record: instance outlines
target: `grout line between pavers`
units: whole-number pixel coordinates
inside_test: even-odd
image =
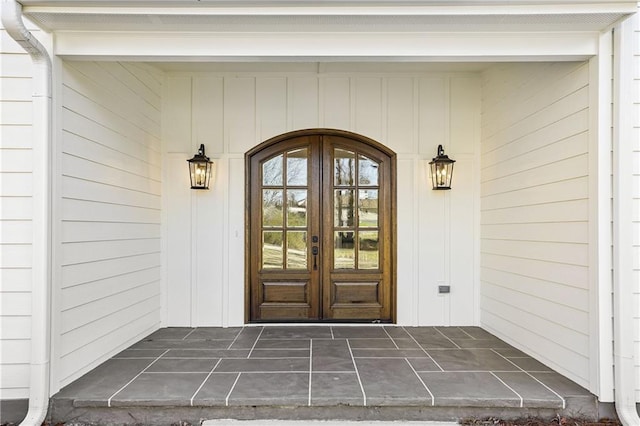
[[[185,340],[193,333],[197,330],[197,326],[196,328],[193,328],[188,334],[184,336],[181,340]]]
[[[256,338],[256,339],[249,353],[246,358],[249,359],[259,340],[264,330],[264,328],[263,327],[260,331],[260,332]]]
[[[396,349],[400,349],[397,344],[393,338],[383,326],[382,330],[383,329],[389,338],[393,343]]]
[[[426,384],[412,365],[407,358],[404,358],[407,363],[410,367],[423,386],[427,391],[428,392],[432,399],[432,406],[435,406],[435,397]]]
[[[504,385],[513,392],[520,398],[520,408],[523,408],[524,406],[524,400],[522,396],[514,389],[510,386],[492,371],[490,371],[491,376],[492,375]]]
[[[474,337],[474,336],[471,335],[461,327],[457,327],[457,328],[468,336],[469,336],[470,339],[477,340],[479,340]]]
[[[309,370],[247,370],[245,371],[241,371],[242,373],[261,374],[270,374],[274,373],[281,374],[307,374]],[[213,373],[215,374],[230,373],[234,373],[238,372],[237,370],[235,371],[219,371]]]
[[[121,357],[115,356],[111,359],[121,359],[136,360],[153,359],[155,359],[155,357]]]
[[[183,357],[175,356],[169,356],[171,355],[163,357],[163,359],[171,359],[192,360],[203,360],[210,359],[208,360],[221,358],[230,359],[246,359],[245,355],[241,357],[239,356],[229,356],[229,357],[217,355],[217,356],[212,355],[212,356]],[[142,359],[149,359],[147,358],[139,358]]]
[[[446,370],[445,373],[482,373],[493,372],[491,371],[498,373],[520,373],[519,371],[509,370]],[[441,371],[427,370],[422,370],[419,372],[424,373],[441,373]]]
[[[345,337],[319,337],[311,336],[313,337],[305,336],[298,337],[263,337],[262,339],[263,341],[282,340],[310,339],[321,340],[343,340],[347,339],[370,340],[380,340],[385,338],[383,337],[351,337],[353,336]],[[396,337],[396,339],[408,339],[408,337]],[[220,340],[230,340],[228,339],[217,339]],[[148,349],[141,349],[136,350],[149,350]],[[205,340],[204,338],[199,340]],[[214,340],[213,338],[208,340]]]
[[[493,349],[491,349],[492,351],[512,364],[516,367],[522,372],[523,372],[539,383],[557,396],[561,399],[562,403],[562,408],[565,409],[566,407],[566,402],[565,398],[548,386],[524,369],[513,362],[508,358]]]
[[[330,326],[331,338],[332,340],[335,339],[334,333],[333,330],[333,326]]]
[[[145,374],[151,375],[168,374],[207,374],[207,371],[146,371]]]
[[[267,351],[296,351],[307,350],[309,349],[308,345],[307,347],[274,347],[276,348],[270,347],[256,347],[256,349],[254,350]],[[262,338],[263,342],[267,340],[268,339],[263,339]],[[249,349],[245,349],[243,350],[247,350]]]
[[[190,400],[190,406],[193,406],[193,403],[194,399],[199,392],[210,377],[213,373],[222,360],[222,358],[220,358],[211,370],[198,388],[193,395]]]
[[[198,347],[172,347],[174,348],[169,348],[170,350],[189,351],[240,351],[244,351],[249,350],[248,348],[230,349],[226,349],[223,347],[216,348],[206,347],[196,348]],[[212,340],[208,340],[208,342],[214,341]],[[141,350],[146,350],[144,349],[138,349]]]
[[[242,373],[243,372],[239,372],[236,378],[227,395],[225,399],[225,406],[229,406],[229,399]]]
[[[359,373],[351,347],[348,340],[346,340],[347,345],[349,350],[356,374],[361,390],[363,397],[363,406],[367,406],[367,402],[366,395]]]
[[[437,327],[433,327],[435,330],[448,340],[455,345],[457,349],[463,349],[457,343],[440,331]]]
[[[427,351],[415,338],[415,337],[408,332],[405,328],[404,326],[402,327],[405,332],[410,335],[412,339],[419,347],[434,363],[439,369],[440,367],[441,372],[444,372],[444,370],[437,362]]]
[[[107,406],[111,408],[111,400],[119,393],[123,390],[136,379],[155,363],[164,355],[169,352],[170,349],[166,349],[164,353],[159,356],[155,359],[127,383],[118,390],[108,398],[107,402]]]
[[[259,356],[255,357],[249,359],[255,360],[274,360],[279,359],[277,360],[284,359],[306,359],[309,357],[307,356],[303,356],[275,357],[262,357]],[[245,360],[250,358],[247,357],[223,357],[226,359],[243,359]],[[211,357],[214,358],[218,358],[216,357]],[[188,358],[191,359],[195,359],[193,358]]]
[[[312,372],[313,350],[313,341],[314,340],[310,339],[309,354],[309,378],[308,399],[308,406],[311,406],[312,396]]]
[[[237,334],[233,340],[229,345],[227,348],[227,350],[231,350],[231,348],[233,345],[237,340],[240,335],[244,332],[245,328],[243,327],[241,331],[238,333]]]

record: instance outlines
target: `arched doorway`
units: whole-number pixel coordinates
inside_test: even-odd
[[[395,190],[396,168],[395,153],[373,140],[349,132],[325,129],[313,129],[284,134],[266,141],[246,154],[247,186],[246,202],[247,254],[246,312],[248,321],[393,321],[395,316]]]

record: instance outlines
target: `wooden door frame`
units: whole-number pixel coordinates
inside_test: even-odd
[[[391,161],[390,167],[391,171],[389,186],[391,206],[390,210],[391,242],[391,300],[390,304],[392,323],[397,323],[397,187],[396,153],[382,144],[365,136],[343,130],[323,128],[315,128],[288,132],[266,140],[245,153],[245,263],[245,294],[244,313],[245,323],[250,323],[251,301],[251,260],[249,255],[251,251],[251,161],[253,156],[262,151],[287,140],[303,136],[338,136],[356,141],[372,147],[388,155]]]

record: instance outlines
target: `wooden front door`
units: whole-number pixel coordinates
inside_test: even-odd
[[[247,154],[248,184],[247,217],[249,321],[324,320],[391,321],[393,313],[394,261],[393,217],[395,158],[391,152],[366,138],[345,132],[324,130],[295,132],[266,142]]]

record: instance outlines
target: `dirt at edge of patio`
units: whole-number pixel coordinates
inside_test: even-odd
[[[476,418],[462,419],[459,423],[464,426],[622,426],[618,420],[614,419],[602,419],[597,421],[574,418],[560,417],[550,419],[533,418],[529,417],[512,420],[504,420],[496,418],[486,418],[480,419]],[[94,426],[89,424],[79,423],[58,423],[54,424],[45,422],[41,426]],[[174,423],[174,426],[194,426],[185,422]],[[2,423],[0,426],[17,426],[13,423]]]
[[[622,426],[620,422],[616,419],[602,419],[597,421],[584,419],[561,417],[559,416],[549,420],[548,419],[534,418],[523,418],[512,420],[505,420],[494,418],[476,419],[476,418],[460,420],[460,424],[466,426]]]

